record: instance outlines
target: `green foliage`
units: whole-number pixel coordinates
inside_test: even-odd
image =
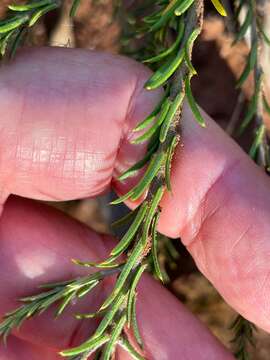
[[[48,13],[61,7],[62,3],[62,0],[33,0],[28,2],[25,4],[20,4],[18,5],[12,4],[8,6],[9,11],[6,19],[0,21],[0,53],[3,58],[6,55],[13,57],[18,47],[19,47],[27,33],[28,30],[32,27],[42,18]],[[71,8],[70,15],[74,16],[78,7],[80,3],[80,0],[74,0]]]
[[[234,334],[234,336],[232,340],[231,341],[235,349],[234,354],[238,360],[250,360],[249,352],[248,349],[250,345],[255,346],[253,338],[253,333],[256,329],[254,325],[244,318],[242,316],[238,315],[231,325],[230,329],[231,328]]]

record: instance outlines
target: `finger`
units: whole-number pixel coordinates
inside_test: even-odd
[[[58,355],[57,355],[53,349],[49,349],[42,347],[40,347],[17,338],[11,335],[8,341],[8,346],[6,346],[2,343],[0,343],[0,359],[3,360],[30,360],[28,359],[35,360],[40,360],[42,355],[42,360],[59,360],[62,358]]]
[[[50,200],[63,200],[93,196],[105,190],[110,183],[114,169],[119,171],[140,158],[144,152],[145,146],[131,145],[128,139],[133,136],[131,131],[136,123],[150,113],[160,96],[160,91],[149,92],[143,89],[144,83],[149,76],[149,70],[135,62],[119,56],[76,49],[47,48],[23,51],[13,62],[0,68],[1,85],[0,93],[1,125],[0,138],[1,150],[0,177],[0,201],[4,199],[11,193],[34,198]]]
[[[0,222],[0,232],[1,236],[0,249],[1,276],[0,307],[1,315],[19,306],[18,299],[33,294],[39,293],[38,285],[72,279],[89,273],[85,268],[77,266],[71,263],[71,259],[89,260],[96,261],[104,258],[107,254],[102,242],[102,238],[85,226],[73,221],[63,214],[51,208],[19,198],[10,198],[7,203]],[[61,347],[66,347],[81,337],[86,328],[89,332],[95,328],[95,323],[86,321],[81,324],[74,317],[75,313],[96,311],[102,300],[102,287],[97,287],[93,292],[91,298],[86,298],[78,304],[74,304],[62,316],[60,321],[55,321],[55,314],[56,308],[52,307],[49,311],[27,322],[19,333],[22,338],[42,346]]]
[[[1,77],[5,86],[1,88],[0,103],[4,116],[1,144],[4,144],[1,154],[3,198],[10,192],[42,198],[59,199],[92,195],[104,189],[110,181],[113,166],[118,170],[133,158],[140,157],[143,147],[131,147],[128,142],[130,125],[143,117],[157,100],[158,94],[141,90],[146,74],[142,67],[121,58],[81,51],[51,49],[33,52],[31,58],[25,55],[20,56],[16,63],[1,70]],[[182,237],[201,269],[215,285],[228,302],[244,315],[265,329],[269,331],[268,272],[268,227],[269,201],[268,180],[228,138],[209,120],[207,130],[199,129],[188,110],[184,115],[183,130],[184,149],[179,148],[173,167],[173,198],[169,194],[164,201],[164,213],[161,219],[161,230],[169,235]],[[113,109],[112,117],[102,115],[107,108]],[[78,162],[87,171],[75,170]],[[122,184],[116,188],[121,192],[128,185]],[[108,159],[113,152],[112,160],[108,166]],[[118,154],[116,149],[122,138]],[[121,117],[122,112],[130,115]],[[13,105],[21,102],[21,106]]]
[[[270,331],[270,284],[269,279],[270,267],[269,263],[270,245],[269,239],[270,227],[269,219],[270,213],[270,188],[269,179],[225,133],[205,115],[207,122],[207,128],[203,129],[197,126],[188,108],[184,111],[182,142],[184,147],[179,147],[173,161],[172,178],[172,195],[168,194],[164,197],[162,205],[163,210],[160,222],[160,230],[170,236],[175,237],[180,236],[201,270],[210,280],[229,303],[238,311],[250,320],[266,330]]]
[[[70,278],[78,275],[78,268],[70,263],[69,259],[74,257],[84,260],[96,260],[97,257],[105,258],[104,249],[101,238],[82,225],[53,210],[25,200],[15,198],[8,200],[0,222],[1,242],[0,261],[2,268],[2,273],[0,293],[0,304],[1,314],[15,307],[15,298],[31,294],[36,291],[36,286],[41,283]],[[157,358],[158,351],[165,355],[175,354],[175,358],[179,358],[182,352],[189,355],[198,354],[202,345],[206,354],[211,355],[213,359],[230,359],[231,357],[201,323],[197,320],[170,294],[151,279],[145,277],[139,290],[138,314],[143,336],[150,358]],[[95,326],[95,322],[82,323],[74,319],[72,313],[80,312],[95,311],[111,285],[107,283],[96,292],[89,296],[85,302],[79,303],[55,322],[53,310],[26,322],[16,334],[20,338],[37,345],[51,347],[57,350],[72,346],[87,338]],[[181,347],[176,339],[181,339]]]
[[[222,348],[215,338],[207,332],[202,324],[186,310],[181,303],[158,283],[151,278],[145,276],[139,287],[138,307],[137,310],[138,320],[145,346],[146,359],[192,359],[208,360],[210,359],[229,360],[233,359],[232,355],[224,348]],[[123,355],[123,360],[130,358]]]

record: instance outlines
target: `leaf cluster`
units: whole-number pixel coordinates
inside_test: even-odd
[[[238,360],[250,360],[249,352],[248,350],[250,345],[255,346],[253,334],[256,329],[256,327],[250,322],[244,318],[240,315],[238,315],[233,322],[229,328],[233,331],[234,335],[233,339],[231,341],[235,349],[234,354]]]

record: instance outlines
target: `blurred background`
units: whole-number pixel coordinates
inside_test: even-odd
[[[232,39],[228,32],[223,30],[231,24],[225,24],[211,9],[206,9],[207,14],[202,34],[194,49],[192,62],[200,75],[192,82],[193,91],[197,101],[202,108],[223,127],[228,134],[234,137],[238,125],[245,110],[247,101],[251,97],[253,86],[252,79],[249,79],[241,91],[235,90],[235,80],[241,73],[245,63],[245,58],[248,52],[247,45],[243,42],[231,47]],[[121,34],[125,25],[121,13],[116,18],[112,0],[82,0],[74,20],[69,19],[69,11],[72,0],[65,0],[61,9],[51,13],[36,25],[29,35],[27,45],[36,46],[47,45],[69,47],[76,47],[106,51],[113,53],[121,52],[122,39]],[[221,298],[212,286],[199,272],[189,254],[179,240],[173,240],[172,245],[165,239],[161,237],[160,260],[168,275],[166,287],[208,326],[211,330],[227,347],[231,348],[230,341],[233,335],[229,330],[229,326],[235,317],[235,313]],[[87,199],[55,204],[51,204],[100,232],[111,233],[109,224],[121,214],[126,212],[125,208],[109,208],[108,203],[113,194],[109,194],[96,199]],[[255,334],[257,345],[257,349],[251,349],[251,359],[257,360],[270,359],[270,336],[259,329]],[[254,129],[251,128],[244,136],[235,139],[247,151],[251,143]],[[0,9],[0,18],[5,15],[6,7],[10,0],[1,0]],[[126,1],[126,7],[132,7],[132,1]]]

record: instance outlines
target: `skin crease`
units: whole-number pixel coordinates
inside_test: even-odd
[[[1,202],[4,208],[0,223],[0,251],[1,275],[0,308],[1,314],[15,307],[15,298],[27,295],[43,282],[76,276],[84,270],[69,263],[70,258],[95,260],[106,256],[113,240],[101,236],[52,209],[36,204],[29,200],[12,197],[5,203],[9,194],[44,200],[64,200],[94,196],[106,190],[111,184],[121,195],[136,179],[119,184],[116,175],[142,156],[146,147],[130,145],[130,140],[133,136],[131,129],[151,111],[162,94],[143,90],[143,85],[150,73],[142,66],[122,57],[80,50],[62,49],[38,49],[20,53],[14,62],[0,69],[1,86],[0,91],[1,124],[0,139],[0,166]],[[178,146],[172,168],[172,194],[166,194],[162,201],[162,214],[159,226],[160,231],[173,237],[180,236],[202,271],[232,306],[265,330],[270,330],[269,315],[269,224],[270,204],[269,178],[205,115],[208,127],[204,130],[196,124],[188,108],[184,108],[182,128],[182,146]],[[147,359],[228,359],[232,358],[209,332],[170,294],[150,278],[145,276],[139,288],[138,314],[146,347]],[[93,329],[97,323],[83,323],[80,328],[69,312],[61,321],[52,322],[53,310],[48,314],[29,321],[12,337],[9,349],[0,347],[0,360],[11,360],[17,350],[20,355],[32,353],[35,360],[36,345],[42,349],[47,346],[49,359],[56,359],[53,350],[76,344],[89,335],[89,326]],[[100,303],[111,284],[107,283],[81,304],[76,304],[74,310],[89,311]],[[127,359],[127,355],[121,351],[118,358]]]

